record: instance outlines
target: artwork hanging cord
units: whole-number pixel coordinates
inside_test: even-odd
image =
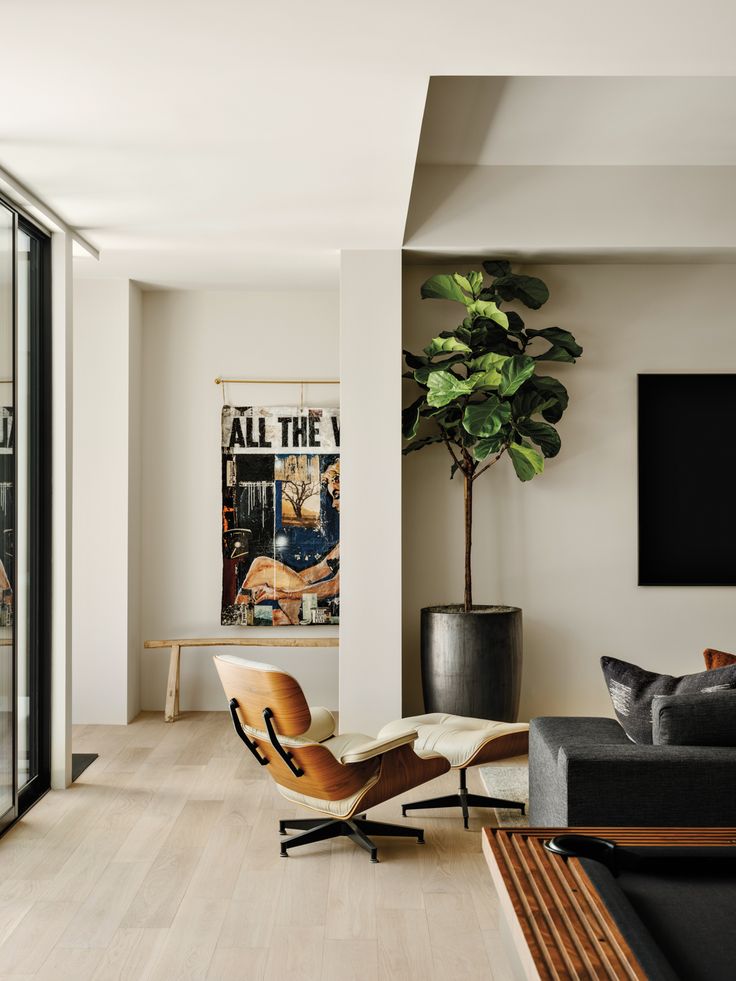
[[[222,479],[223,579],[221,624],[261,626],[339,624],[340,410],[317,408],[224,406],[222,412]]]

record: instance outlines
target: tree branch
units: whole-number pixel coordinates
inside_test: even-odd
[[[503,447],[501,450],[491,462],[487,464],[475,473],[472,477],[473,481],[476,479],[499,460],[505,451],[507,447]]]
[[[443,441],[447,447],[450,454],[456,466],[462,470],[462,465],[460,461],[453,450],[451,445],[449,439],[445,438]]]

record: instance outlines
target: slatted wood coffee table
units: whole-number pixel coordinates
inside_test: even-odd
[[[681,829],[603,828],[596,829],[530,828],[522,829],[483,829],[483,848],[500,898],[518,977],[530,979],[628,979],[715,979],[736,977],[736,944],[732,927],[736,884],[736,829]],[[549,853],[543,842],[559,835],[580,835],[587,840],[572,841],[573,858]],[[607,839],[618,847],[610,849],[589,840],[594,837]]]

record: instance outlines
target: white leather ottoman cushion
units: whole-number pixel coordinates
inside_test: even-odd
[[[431,713],[401,719],[384,726],[378,735],[379,739],[389,738],[408,728],[416,729],[418,736],[413,748],[417,755],[423,758],[442,756],[455,768],[480,764],[526,752],[525,748],[519,748],[518,735],[528,733],[529,724],[500,722],[440,713]]]

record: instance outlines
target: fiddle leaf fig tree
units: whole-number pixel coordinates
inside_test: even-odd
[[[462,323],[435,336],[419,355],[405,350],[406,376],[419,386],[419,395],[401,413],[406,454],[443,442],[452,458],[450,478],[459,471],[464,479],[465,525],[465,611],[472,611],[472,579],[471,564],[473,483],[504,456],[508,456],[520,481],[528,481],[544,471],[544,459],[556,456],[562,443],[555,427],[568,405],[568,393],[560,381],[542,372],[545,362],[574,363],[583,351],[570,332],[559,327],[528,329],[518,311],[501,309],[504,303],[516,302],[537,311],[549,298],[548,288],[540,278],[514,273],[508,259],[492,259],[482,263],[488,279],[479,271],[431,276],[421,287],[421,298],[453,301],[462,305]]]

